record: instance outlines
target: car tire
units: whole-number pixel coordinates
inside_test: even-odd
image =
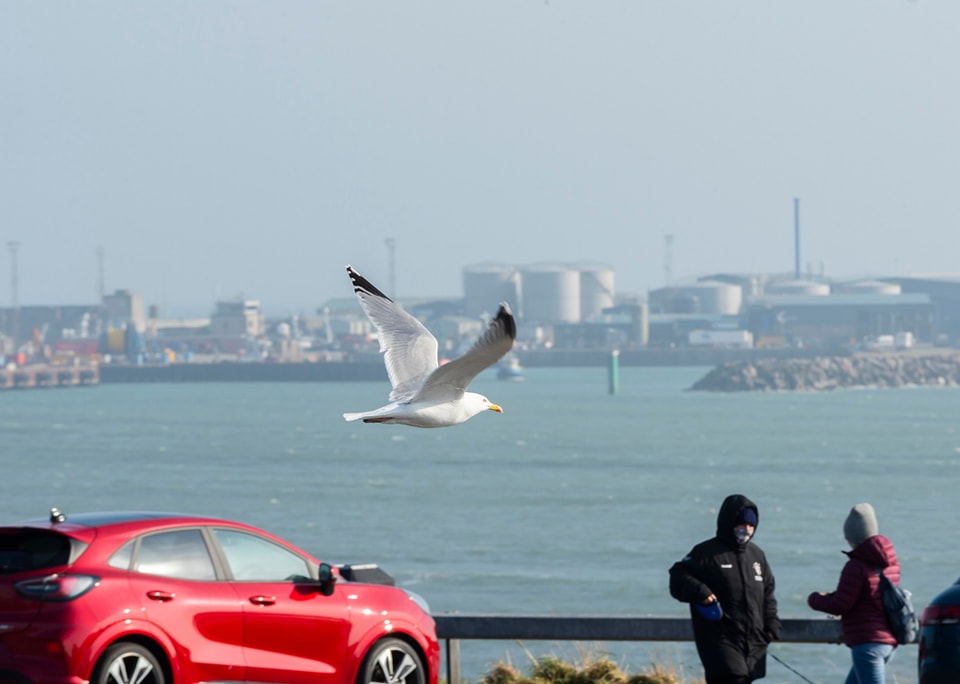
[[[166,678],[160,663],[154,654],[146,648],[137,644],[126,642],[122,642],[113,645],[106,650],[97,667],[91,680],[91,684],[166,684]]]
[[[421,658],[415,649],[405,641],[393,638],[377,641],[364,658],[356,684],[427,684],[427,675]]]

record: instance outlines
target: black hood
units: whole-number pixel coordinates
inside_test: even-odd
[[[759,527],[759,512],[756,505],[748,498],[741,494],[734,494],[727,497],[723,502],[717,516],[717,528],[716,535],[718,539],[733,548],[739,547],[733,529],[736,525],[740,512],[747,508],[751,508],[756,513],[758,522],[756,527]]]

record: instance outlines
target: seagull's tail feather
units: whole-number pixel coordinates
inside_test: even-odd
[[[358,412],[344,413],[343,416],[346,421],[350,422],[362,419],[366,422],[389,422],[383,418],[389,418],[392,411],[396,408],[397,404],[393,403],[384,406],[374,410],[362,412]],[[378,420],[367,420],[375,417]]]
[[[343,416],[346,421],[350,422],[362,419],[364,423],[387,423],[394,422],[393,418],[389,416],[380,416],[376,410],[371,412],[359,413],[344,413]]]

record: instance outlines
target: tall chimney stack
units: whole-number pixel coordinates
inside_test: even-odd
[[[795,279],[799,280],[801,276],[800,267],[800,238],[799,215],[799,198],[794,198],[794,207],[795,241]]]

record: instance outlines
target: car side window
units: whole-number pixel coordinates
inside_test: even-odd
[[[242,581],[289,581],[293,576],[310,577],[308,562],[304,558],[264,538],[240,531],[216,528],[214,533],[219,542],[235,580]]]
[[[108,564],[112,567],[124,570],[129,570],[133,555],[133,551],[137,540],[131,540],[114,552],[108,560]]]
[[[212,560],[200,530],[196,529],[187,529],[150,534],[141,538],[133,568],[136,572],[190,580],[216,580],[216,574]]]

